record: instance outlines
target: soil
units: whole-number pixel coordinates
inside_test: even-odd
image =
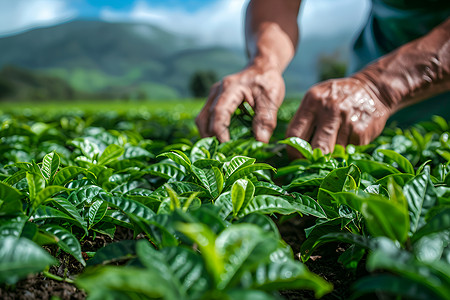
[[[325,295],[322,299],[327,300],[346,299],[350,298],[351,286],[357,279],[367,274],[364,269],[358,269],[355,275],[337,262],[339,255],[344,252],[346,246],[336,243],[330,243],[318,248],[310,259],[305,263],[310,270],[334,285],[334,289],[332,293]],[[25,299],[29,300],[40,299],[50,299],[53,297],[57,297],[61,299],[86,299],[86,293],[68,282],[54,280],[39,274],[30,276],[26,279],[19,281],[15,286],[0,287],[0,299]],[[303,241],[306,239],[304,229],[314,225],[315,218],[305,217],[294,217],[278,225],[281,234],[283,238],[292,248],[297,259],[299,259],[300,248]],[[61,262],[60,266],[50,268],[50,273],[65,278],[73,279],[77,274],[81,273],[83,269],[82,265],[70,256],[61,252],[57,256]],[[104,235],[97,235],[94,240],[86,240],[82,245],[82,249],[87,252],[96,250],[112,242],[122,240],[133,238],[132,231],[123,228],[117,231],[113,240]],[[315,299],[313,292],[304,290],[287,290],[280,293],[283,297],[290,300],[305,299]],[[48,247],[47,250],[55,255],[56,248]]]
[[[345,299],[351,298],[351,286],[360,278],[368,274],[366,270],[362,267],[364,263],[360,262],[360,266],[354,273],[347,269],[341,264],[338,261],[339,256],[345,251],[348,245],[337,243],[328,243],[316,249],[310,259],[304,263],[309,270],[333,284],[334,289],[331,293],[324,296],[320,299],[328,300]],[[311,217],[305,216],[301,217],[297,216],[277,225],[283,238],[291,247],[296,258],[300,260],[300,249],[301,245],[306,239],[304,229],[315,225],[315,217]],[[315,299],[313,291],[303,290],[288,290],[281,291],[281,295],[287,299],[293,300],[302,299]],[[369,295],[366,299],[372,299]]]

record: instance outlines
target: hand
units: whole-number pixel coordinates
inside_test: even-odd
[[[215,136],[222,142],[227,142],[230,138],[228,129],[232,115],[241,103],[245,101],[252,107],[255,113],[253,121],[253,131],[257,140],[267,143],[269,140],[276,126],[277,116],[277,111],[283,100],[285,91],[285,86],[280,71],[274,69],[264,70],[255,66],[251,66],[238,73],[225,77],[222,81],[215,84],[211,89],[207,102],[197,117],[196,122],[197,126],[202,137]]]
[[[315,85],[307,92],[288,128],[287,136],[296,136],[310,142],[313,148],[320,148],[325,154],[333,151],[335,144],[345,145],[350,144],[360,145],[368,143],[381,133],[391,113],[391,109],[373,93],[363,81],[353,78],[345,78],[329,80]],[[299,153],[290,148],[289,152],[292,157],[300,157]]]

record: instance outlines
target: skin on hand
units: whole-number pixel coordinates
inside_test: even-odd
[[[319,148],[325,153],[332,152],[336,143],[344,146],[348,144],[367,144],[381,133],[391,113],[390,109],[367,88],[363,82],[355,78],[332,79],[315,85],[307,92],[288,128],[287,137],[296,136],[310,142],[313,148]],[[287,149],[292,158],[299,158],[300,154],[293,149]]]
[[[390,115],[400,109],[438,94],[450,90],[450,18],[449,18],[424,37],[413,41],[384,56],[349,78],[330,80],[313,86],[306,94],[297,112],[289,126],[287,136],[296,136],[311,142],[312,148],[321,148],[326,154],[332,151],[336,143],[341,145],[354,144],[359,145],[369,143],[381,133]],[[289,148],[290,156],[295,157],[300,157],[299,153]]]
[[[253,120],[253,129],[256,140],[268,143],[276,125],[277,111],[283,100],[285,92],[285,85],[281,74],[295,54],[295,49],[298,42],[298,29],[297,18],[301,0],[250,0],[247,10],[245,26],[246,44],[248,55],[250,60],[248,66],[240,72],[226,77],[220,82],[215,84],[212,88],[206,103],[196,119],[197,126],[202,137],[211,136],[217,136],[220,142],[228,141],[230,137],[228,129],[232,115],[242,102],[247,102],[253,109],[255,113]]]
[[[207,102],[197,117],[196,122],[197,126],[202,137],[211,136],[216,136],[220,142],[227,142],[230,138],[228,129],[232,115],[242,102],[247,102],[253,109],[255,113],[253,120],[253,128],[256,139],[263,142],[268,143],[277,122],[277,111],[283,100],[285,89],[284,82],[280,73],[276,70],[269,70],[263,71],[254,66],[252,66],[238,73],[225,77],[222,81],[215,84],[211,90]]]

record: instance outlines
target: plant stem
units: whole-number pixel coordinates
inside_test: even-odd
[[[43,273],[46,277],[57,281],[71,283],[69,284],[73,284],[75,282],[72,279],[68,278],[63,278],[61,277],[44,270]]]

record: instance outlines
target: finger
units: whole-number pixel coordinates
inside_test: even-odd
[[[336,140],[336,144],[338,144],[344,147],[348,145],[350,143],[349,139],[350,139],[351,132],[351,128],[350,124],[346,123],[340,126]]]
[[[199,131],[199,133],[202,138],[211,136],[210,132],[209,131],[209,112],[212,105],[214,101],[217,96],[219,88],[219,83],[217,83],[212,86],[207,100],[204,106],[200,112],[197,116],[195,120],[195,122]]]
[[[338,114],[332,114],[330,115],[326,115],[321,117],[317,125],[311,144],[312,148],[320,148],[325,155],[333,151],[335,145],[339,130],[340,124],[340,119]]]
[[[289,125],[286,135],[288,137],[298,137],[304,140],[309,141],[309,140],[313,133],[314,127],[315,116],[314,112],[307,107],[303,103],[297,111]],[[295,148],[288,146],[286,149],[289,157],[292,159],[305,158]]]
[[[255,103],[254,109],[255,111],[255,115],[253,119],[253,129],[256,140],[268,143],[277,123],[277,119],[278,105],[274,102],[268,99],[263,99],[259,98]]]
[[[309,141],[312,135],[314,128],[314,121],[316,117],[314,112],[304,105],[300,105],[300,107],[297,111],[290,123],[288,127],[287,133],[287,137],[298,137],[304,140]]]
[[[230,122],[231,116],[242,102],[247,92],[243,90],[247,88],[240,86],[229,87],[224,90],[223,85],[219,92],[214,102],[210,108],[209,115],[209,132],[217,137],[220,142],[224,142],[229,141],[230,137],[228,129]]]
[[[349,144],[358,145],[364,145],[369,144],[371,140],[369,136],[368,136],[366,132],[362,132],[359,130],[355,128],[353,128],[350,134],[349,140]]]

